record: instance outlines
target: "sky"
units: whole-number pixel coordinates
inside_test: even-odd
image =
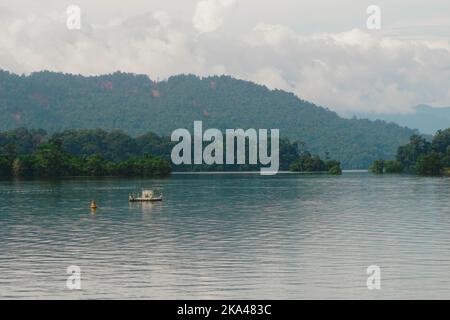
[[[351,0],[318,0],[310,1],[288,0],[98,0],[17,0],[13,1],[0,0],[0,68],[20,74],[46,70],[87,75],[103,74],[118,71],[146,74],[153,80],[163,80],[180,73],[192,73],[202,76],[226,74],[241,79],[253,81],[273,89],[282,89],[294,93],[301,98],[328,108],[344,115],[357,112],[392,113],[410,113],[418,103],[440,107],[450,106],[450,1],[446,0]],[[371,14],[366,11],[371,4],[380,8],[380,29],[369,29],[366,23]],[[68,29],[68,19],[73,22],[73,13],[67,13],[67,8],[74,5],[80,9],[80,28]]]

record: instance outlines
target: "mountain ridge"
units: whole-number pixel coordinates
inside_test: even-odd
[[[226,76],[199,77],[194,75],[176,75],[162,81],[152,81],[148,76],[119,72],[105,75],[89,76],[66,74],[47,71],[36,72],[29,75],[18,75],[4,71],[0,71],[0,123],[1,131],[19,127],[42,128],[51,133],[68,129],[78,129],[101,128],[106,130],[121,129],[134,136],[151,131],[161,135],[170,135],[176,128],[185,128],[192,131],[193,120],[202,120],[204,128],[230,129],[235,128],[251,128],[280,129],[280,135],[295,141],[299,140],[304,148],[311,152],[322,156],[326,154],[342,162],[344,168],[366,168],[375,159],[389,159],[394,157],[398,146],[407,143],[411,135],[418,131],[390,123],[360,119],[347,119],[339,117],[337,113],[303,100],[291,93],[280,90],[270,90],[264,86]]]

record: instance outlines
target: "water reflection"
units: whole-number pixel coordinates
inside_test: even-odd
[[[129,206],[130,212],[135,212],[138,210],[145,214],[149,214],[157,212],[161,212],[162,206],[163,206],[163,202],[156,202],[145,201],[141,202],[129,202]]]
[[[450,179],[419,178],[406,176],[378,177],[363,173],[352,173],[338,177],[306,175],[279,175],[272,177],[253,175],[184,175],[162,180],[92,179],[75,179],[56,182],[46,181],[0,182],[0,296],[4,298],[231,298],[450,298],[450,216],[448,212]],[[137,185],[163,187],[165,198],[163,202],[128,203],[128,194],[136,190]],[[66,270],[69,265],[79,265],[82,271],[82,291],[76,292],[65,290]],[[374,264],[380,266],[382,271],[381,291],[368,291],[366,285],[366,267]],[[87,207],[94,196],[99,207],[93,212]]]

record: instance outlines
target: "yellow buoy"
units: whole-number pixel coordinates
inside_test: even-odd
[[[91,209],[96,209],[97,207],[95,200],[92,200],[90,206]]]

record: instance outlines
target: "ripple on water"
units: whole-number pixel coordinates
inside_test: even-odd
[[[363,173],[349,173],[339,177],[319,175],[279,175],[272,177],[253,175],[179,175],[163,180],[115,179],[74,179],[59,181],[0,181],[0,298],[138,298],[256,298],[450,298],[450,218],[448,194],[450,180],[406,176],[378,177]],[[165,202],[155,204],[128,204],[127,194],[142,187],[156,187],[164,189]],[[382,291],[369,291],[366,287],[366,267],[374,263],[382,268]],[[66,269],[70,265],[79,265],[82,271],[82,290],[76,292],[65,289]],[[89,201],[96,198],[99,207],[95,214],[90,213]]]

